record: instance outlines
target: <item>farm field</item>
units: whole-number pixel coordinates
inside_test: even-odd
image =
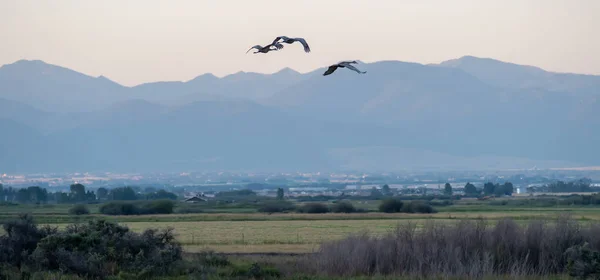
[[[227,253],[307,253],[318,249],[318,245],[324,241],[341,239],[351,234],[367,232],[373,235],[380,235],[392,231],[400,224],[413,223],[420,227],[428,221],[453,223],[463,219],[476,219],[482,216],[492,221],[510,217],[522,224],[530,220],[556,217],[560,214],[570,213],[574,219],[583,222],[600,221],[600,208],[565,208],[551,211],[540,209],[518,209],[476,212],[445,212],[433,214],[395,214],[373,213],[349,214],[275,214],[271,215],[257,214],[215,214],[157,215],[146,217],[141,216],[132,221],[126,216],[109,217],[135,231],[140,232],[149,228],[165,229],[169,227],[173,228],[177,238],[188,252],[196,252],[206,250]],[[61,228],[68,224],[53,224]]]
[[[600,221],[600,208],[589,206],[554,206],[548,207],[493,205],[487,202],[465,200],[449,206],[436,207],[438,213],[428,214],[390,213],[371,212],[346,214],[338,213],[315,214],[295,213],[241,213],[236,210],[232,212],[216,213],[111,216],[98,214],[98,205],[88,205],[92,214],[79,216],[69,215],[67,210],[73,205],[13,206],[0,206],[0,221],[12,219],[24,212],[31,213],[37,222],[63,228],[68,224],[101,218],[128,226],[132,230],[138,232],[151,228],[165,229],[170,227],[174,229],[177,240],[183,244],[186,251],[191,253],[209,250],[226,253],[307,253],[317,250],[320,242],[341,239],[349,235],[365,232],[372,235],[380,235],[392,231],[400,224],[413,223],[419,228],[429,221],[454,223],[461,220],[485,218],[492,222],[505,218],[511,218],[520,223],[538,219],[552,219],[561,214],[570,214],[572,218],[583,223]],[[375,209],[378,201],[367,201],[360,204],[364,208]]]

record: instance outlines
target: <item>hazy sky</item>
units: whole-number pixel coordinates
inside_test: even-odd
[[[158,0],[0,0],[0,65],[23,59],[37,59],[63,66],[94,76],[103,75],[125,85],[162,80],[188,80],[207,71],[219,76],[241,71],[272,73],[286,66],[303,73],[344,59],[359,59],[365,62],[384,60],[398,60],[425,63],[436,63],[466,55],[489,57],[516,63],[534,65],[553,71],[600,74],[600,0],[594,0],[304,0],[239,0],[180,0],[176,1]],[[303,53],[301,45],[286,45],[283,51],[266,54],[244,54],[254,44],[268,44],[278,35],[305,37],[313,50],[310,54]]]

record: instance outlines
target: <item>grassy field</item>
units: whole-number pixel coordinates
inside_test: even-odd
[[[174,228],[178,240],[183,243],[187,251],[194,252],[210,249],[220,252],[233,253],[304,253],[316,250],[320,242],[342,238],[354,233],[358,233],[367,231],[371,234],[384,234],[402,223],[412,222],[422,226],[428,220],[451,222],[463,219],[475,219],[482,217],[492,220],[497,220],[508,217],[523,222],[534,219],[552,218],[560,214],[571,214],[573,218],[582,222],[600,222],[600,207],[540,207],[493,205],[480,201],[462,201],[450,206],[436,207],[438,214],[410,214],[402,213],[390,214],[373,212],[346,214],[306,214],[292,213],[280,214],[242,213],[232,206],[233,212],[225,213],[179,214],[134,216],[107,216],[98,214],[98,205],[88,205],[93,215],[73,216],[68,214],[69,205],[20,206],[0,206],[0,220],[4,221],[15,217],[20,213],[31,212],[38,223],[63,227],[70,223],[100,218],[121,223],[138,232],[148,228]],[[378,201],[357,202],[357,206],[367,209],[375,209]]]

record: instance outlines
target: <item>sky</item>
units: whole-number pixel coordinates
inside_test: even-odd
[[[174,80],[185,81],[205,73],[222,76],[240,71],[272,73],[286,67],[305,72],[347,59],[369,62],[385,60],[397,60],[422,63],[437,63],[467,55],[492,58],[514,63],[532,65],[551,71],[600,75],[600,15],[600,1],[596,0],[308,0],[297,1],[277,0],[180,0],[176,1],[160,0],[0,0],[0,65],[12,63],[21,59],[36,59],[62,66],[93,76],[103,75],[121,84],[131,86],[147,82]],[[306,38],[313,52],[305,54],[300,44],[286,45],[282,51],[265,54],[244,53],[254,44],[266,45],[279,35]]]

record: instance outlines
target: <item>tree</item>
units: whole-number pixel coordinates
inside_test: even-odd
[[[371,198],[378,199],[382,197],[383,196],[382,192],[375,187],[374,186],[371,190],[371,195],[370,193]]]
[[[501,194],[504,195],[512,195],[514,188],[513,184],[509,182],[505,182],[500,188],[501,190]]]
[[[477,189],[474,185],[469,182],[469,183],[466,184],[464,188],[464,191],[466,195],[477,195],[479,193]]]
[[[392,195],[392,193],[390,187],[386,184],[382,186],[382,191],[383,195],[388,196]]]
[[[27,187],[27,191],[29,195],[29,202],[34,203],[46,203],[48,199],[48,194],[46,189],[41,188],[38,186]]]
[[[488,182],[484,184],[484,186],[483,191],[485,195],[490,195],[495,193],[495,187],[496,187],[493,183],[489,182]]]
[[[107,189],[102,187],[97,189],[96,194],[98,200],[104,200],[108,199],[108,193],[109,193]]]
[[[444,189],[444,194],[450,196],[453,194],[453,190],[451,185],[450,183],[446,183]]]
[[[93,202],[96,201],[97,198],[95,193],[91,190],[86,192],[86,197],[85,201],[89,202]]]
[[[27,189],[19,189],[17,192],[16,199],[18,203],[20,203],[24,204],[29,202],[30,200],[30,195]]]
[[[75,202],[83,202],[87,200],[86,197],[86,193],[85,186],[81,184],[77,183],[78,184],[72,184],[70,185],[71,199]]]
[[[278,188],[277,191],[277,199],[282,200],[284,199],[284,192],[283,188]]]
[[[164,199],[171,200],[175,200],[177,199],[177,195],[173,193],[165,191],[166,190],[159,190],[159,191],[152,193],[150,193],[146,194],[146,198],[152,200],[157,200]]]
[[[145,193],[153,193],[157,191],[156,188],[152,187],[146,187],[144,190]]]
[[[109,195],[112,200],[135,200],[137,199],[137,195],[133,188],[129,187],[119,187],[121,188],[116,188],[111,190]]]
[[[591,186],[589,179],[581,179],[579,180],[566,183],[562,181],[553,182],[547,186],[549,192],[588,192],[592,191]]]
[[[5,201],[14,201],[16,196],[17,191],[11,187],[4,188],[3,186],[2,190],[0,200]]]
[[[70,202],[70,199],[69,194],[68,194],[64,192],[56,192],[55,194],[54,192],[55,201],[60,204],[66,204]]]

